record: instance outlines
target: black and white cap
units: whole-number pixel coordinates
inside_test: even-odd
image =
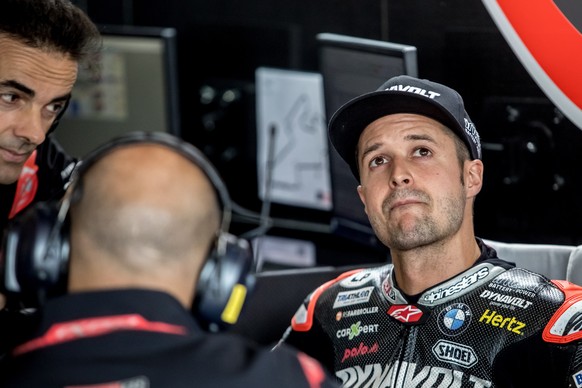
[[[375,91],[364,94],[349,101],[337,110],[330,120],[329,129],[329,136],[332,144],[342,158],[346,161],[355,177],[359,180],[358,164],[356,158],[356,149],[359,138],[365,127],[374,121],[386,115],[401,113],[407,113],[423,115],[438,121],[449,128],[462,139],[468,148],[472,159],[482,159],[480,137],[473,123],[465,110],[462,97],[454,90],[441,84],[424,79],[420,79],[408,76],[398,76],[390,79],[382,85]]]

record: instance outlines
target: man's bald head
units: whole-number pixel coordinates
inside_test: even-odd
[[[125,285],[128,281],[139,285],[150,282],[168,282],[167,276],[179,276],[184,280],[195,279],[220,227],[220,210],[215,190],[204,172],[189,159],[167,146],[151,143],[136,143],[115,149],[91,166],[81,178],[80,198],[71,206],[71,288]],[[94,273],[101,273],[100,277],[95,277]],[[94,279],[87,279],[85,275],[90,276]]]

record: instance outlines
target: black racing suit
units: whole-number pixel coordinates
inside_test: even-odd
[[[204,332],[191,315],[176,299],[163,292],[133,289],[69,294],[49,300],[40,310],[41,320],[35,334],[26,341],[16,346],[0,365],[0,386],[4,388],[13,387],[34,387],[103,388],[107,387],[146,388],[208,387],[217,388],[239,387],[312,388],[340,388],[336,380],[314,359],[289,347],[279,354],[257,345],[240,336]]]
[[[395,284],[392,265],[352,271],[324,284],[311,293],[293,317],[291,325],[279,342],[293,345],[318,359],[334,372],[346,387],[451,387],[545,387],[549,388],[582,387],[582,288],[564,281],[551,281],[543,276],[515,266],[498,258],[494,249],[485,245],[478,239],[482,254],[473,267],[413,297],[404,295]]]

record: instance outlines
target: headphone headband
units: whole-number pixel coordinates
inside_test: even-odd
[[[77,165],[72,175],[71,185],[75,186],[77,182],[92,165],[108,154],[119,148],[135,144],[151,143],[168,147],[180,153],[199,167],[211,182],[219,199],[222,211],[221,231],[227,232],[230,226],[232,215],[232,203],[226,186],[219,174],[205,155],[192,145],[183,141],[176,137],[164,132],[155,132],[133,131],[114,138],[98,147],[87,154]],[[63,203],[67,198],[65,196]]]

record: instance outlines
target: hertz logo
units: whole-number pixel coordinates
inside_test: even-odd
[[[482,322],[486,324],[501,328],[504,328],[509,331],[519,335],[523,335],[522,329],[525,328],[526,324],[517,320],[515,317],[504,317],[495,311],[490,311],[488,308],[482,315],[479,319],[479,322]]]

